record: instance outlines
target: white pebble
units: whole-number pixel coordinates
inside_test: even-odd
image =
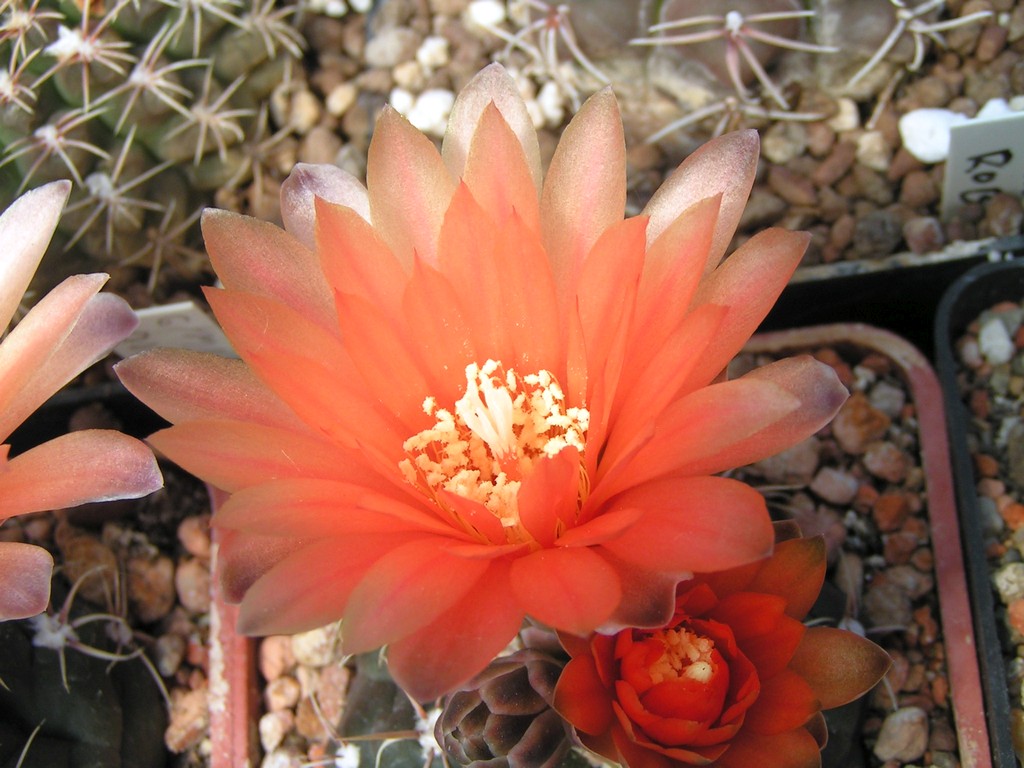
[[[1007,604],[1024,597],[1024,563],[1009,563],[999,568],[993,576],[993,583],[997,590],[1003,603]]]
[[[264,714],[259,720],[258,727],[261,743],[265,752],[271,752],[279,746],[294,723],[294,716],[290,710],[283,710]]]
[[[347,13],[348,8],[344,0],[310,0],[309,7],[310,11],[328,16],[328,17],[337,18],[343,17]]]
[[[982,355],[990,364],[997,365],[1011,361],[1015,349],[1014,344],[1004,324],[997,318],[991,318],[981,327],[978,337],[978,343]]]
[[[358,95],[358,89],[354,84],[346,82],[338,85],[327,94],[325,101],[325,106],[327,110],[332,116],[339,117],[345,113],[355,102]]]
[[[416,60],[422,67],[430,69],[437,69],[449,63],[449,43],[447,39],[438,35],[434,35],[426,37],[416,52]]]
[[[289,747],[280,747],[266,754],[261,763],[261,768],[301,768],[304,763],[302,756],[295,747],[287,746]]]
[[[947,109],[933,108],[922,108],[904,114],[899,121],[899,131],[904,146],[915,158],[925,163],[935,163],[943,161],[948,157],[952,127],[969,121],[965,115]]]
[[[474,0],[469,5],[467,9],[467,15],[469,20],[476,25],[485,27],[498,25],[505,21],[507,17],[505,4],[496,0]]]
[[[892,149],[882,133],[882,131],[867,131],[860,135],[857,141],[856,157],[859,163],[878,172],[884,172],[888,170],[892,155]]]
[[[561,89],[554,81],[548,81],[542,87],[537,97],[537,103],[547,124],[552,126],[556,126],[562,123],[565,113],[565,99]]]
[[[396,86],[412,92],[416,92],[422,89],[425,83],[423,68],[418,62],[410,60],[399,64],[392,69],[392,76]]]
[[[349,0],[349,4],[352,8],[354,10],[360,13],[366,13],[373,7],[373,0]]]
[[[401,114],[407,117],[415,104],[416,98],[412,93],[403,88],[393,88],[389,95],[389,102],[392,107]]]
[[[837,100],[837,104],[838,110],[835,116],[829,119],[827,124],[833,131],[840,132],[850,131],[855,129],[860,125],[859,109],[857,104],[853,99],[846,97],[842,97]]]
[[[337,623],[291,636],[292,651],[297,661],[311,667],[321,667],[335,659],[338,645],[339,629]]]
[[[445,89],[427,89],[416,98],[414,105],[406,116],[412,125],[425,133],[436,136],[443,136],[446,130],[448,120],[455,98],[454,92]]]

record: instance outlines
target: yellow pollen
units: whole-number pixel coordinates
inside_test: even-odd
[[[408,457],[398,464],[406,479],[443,505],[436,495],[439,490],[445,490],[482,504],[500,521],[510,542],[530,540],[520,523],[517,496],[522,481],[540,458],[555,456],[570,445],[583,453],[590,414],[585,408],[566,408],[564,394],[554,376],[547,371],[521,376],[511,369],[505,371],[499,362],[489,360],[482,365],[470,364],[466,369],[467,389],[451,410],[439,408],[435,397],[426,397],[422,410],[436,420],[434,425],[406,440],[403,447]]]
[[[702,683],[707,683],[713,676],[715,668],[711,655],[715,646],[711,639],[696,634],[684,628],[663,630],[653,633],[653,639],[660,640],[664,647],[664,651],[661,657],[648,668],[653,684],[684,677]]]

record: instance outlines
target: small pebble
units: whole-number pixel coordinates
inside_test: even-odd
[[[1008,362],[1012,357],[1015,349],[1013,341],[1005,325],[996,317],[992,317],[982,326],[978,335],[978,345],[981,354],[987,362],[996,365]]]
[[[208,564],[197,558],[183,560],[178,566],[175,573],[175,585],[179,600],[184,607],[195,614],[203,614],[208,612],[211,604],[211,579]]]
[[[928,746],[929,733],[927,713],[918,707],[904,707],[893,712],[886,717],[873,750],[876,757],[883,761],[896,760],[904,763],[916,760],[923,756]]]
[[[180,753],[196,745],[202,739],[206,737],[209,727],[209,711],[207,690],[205,686],[192,690],[175,689],[171,696],[170,721],[164,736],[165,744],[170,751]]]
[[[291,647],[295,658],[299,663],[313,667],[321,667],[331,662],[335,657],[339,641],[340,630],[337,624],[334,624],[294,635],[291,639]]]

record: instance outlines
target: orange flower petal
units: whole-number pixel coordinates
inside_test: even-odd
[[[376,304],[388,318],[396,316],[401,303],[406,274],[398,260],[376,230],[354,210],[317,199],[315,203],[315,234],[317,251],[324,276],[335,294],[341,293],[358,295]]]
[[[381,452],[390,451],[397,463],[402,441],[409,431],[369,397],[340,340],[306,319],[296,311],[270,300],[250,294],[206,289],[206,297],[236,349],[264,382],[284,399],[303,421],[326,435],[352,444],[356,438]]]
[[[823,537],[794,539],[777,543],[772,557],[766,561],[748,585],[750,591],[778,595],[786,599],[786,614],[796,620],[802,621],[817,599],[823,583],[826,569],[826,550]]]
[[[747,592],[725,596],[707,616],[731,627],[737,642],[744,654],[754,665],[762,681],[780,673],[790,661],[803,636],[805,628],[801,622],[786,615],[786,601],[783,597]]]
[[[724,306],[730,310],[714,348],[702,357],[700,364],[687,384],[690,389],[705,385],[715,379],[747,341],[767,314],[791,276],[802,256],[809,240],[809,234],[770,228],[753,236],[716,269],[702,280],[693,301],[693,307],[705,304]]]
[[[614,717],[610,697],[597,672],[594,660],[588,653],[575,654],[565,667],[559,677],[554,694],[554,708],[578,730],[584,733],[596,735],[606,732],[610,726]]]
[[[695,571],[710,571],[737,566],[765,556],[772,550],[773,532],[763,497],[746,484],[720,477],[699,477],[653,482],[632,489],[615,500],[615,507],[643,509],[646,514],[620,536],[602,545],[624,560],[636,563],[645,569],[659,569],[669,573],[682,574]]]
[[[820,700],[822,709],[835,708],[855,699],[876,685],[891,665],[891,659],[881,648],[864,638],[849,631],[825,627],[809,627],[790,664],[790,668],[806,680]]]
[[[401,264],[407,269],[412,265],[416,253],[429,264],[437,263],[438,231],[457,182],[446,168],[432,142],[392,108],[386,106],[377,122],[369,148],[367,164],[367,182],[372,222],[376,231],[382,235]]]
[[[305,316],[328,330],[336,329],[336,320],[331,296],[325,285],[319,263],[314,253],[289,234],[273,224],[224,210],[207,208],[202,215],[202,231],[208,253],[219,278],[226,288],[278,300],[288,306],[303,307]]]
[[[417,701],[430,701],[464,683],[484,668],[512,639],[522,625],[523,613],[511,594],[507,560],[488,561],[488,569],[475,581],[461,598],[432,622],[404,638],[390,644],[388,650],[388,665],[394,680]]]
[[[759,768],[821,768],[821,757],[818,744],[808,731],[802,728],[792,730],[770,735],[755,733],[751,730],[741,730],[728,749],[715,763],[715,768],[750,768],[755,765]]]
[[[433,622],[444,612],[460,601],[489,568],[490,561],[479,559],[465,559],[448,554],[439,545],[446,539],[435,537],[418,539],[397,547],[378,557],[352,592],[344,614],[343,646],[346,653],[361,653],[398,640]]]
[[[357,453],[344,450],[336,444],[313,435],[243,421],[221,420],[194,420],[181,423],[153,434],[149,439],[151,445],[183,468],[226,492],[280,478],[306,477],[359,482],[370,488],[385,486],[379,476],[375,475]]]
[[[319,538],[371,533],[414,532],[451,536],[459,532],[422,507],[417,508],[388,493],[374,492],[364,484],[315,479],[300,478],[271,481],[235,492],[214,514],[213,524],[221,527],[279,536],[298,538]]]
[[[821,709],[813,690],[801,676],[789,670],[784,671],[768,679],[761,679],[761,690],[757,699],[747,712],[744,727],[760,734],[773,734],[800,728]]]
[[[484,109],[472,138],[462,179],[486,213],[497,222],[504,222],[514,211],[527,229],[538,234],[540,230],[539,192],[518,137],[504,120],[497,106],[491,103]]]
[[[526,613],[537,620],[556,628],[579,634],[591,631],[607,619],[620,601],[621,589],[617,573],[607,562],[592,550],[584,548],[540,549],[513,562],[510,573],[513,593]]]
[[[717,265],[724,255],[734,233],[746,204],[754,179],[759,151],[759,140],[756,130],[748,129],[727,134],[709,141],[692,153],[668,178],[659,190],[654,194],[642,213],[652,218],[648,233],[648,242],[654,242],[671,224],[681,211],[706,198],[722,194],[721,207],[707,264],[709,269]]]
[[[217,531],[218,552],[216,566],[220,583],[226,600],[232,603],[240,603],[248,590],[259,578],[300,548],[309,544],[309,540],[289,539],[224,529]],[[256,605],[252,610],[261,610]]]
[[[580,479],[580,458],[577,449],[570,447],[563,450],[553,457],[541,459],[535,466],[531,474],[523,480],[517,497],[520,519],[527,531],[544,547],[549,547],[554,543],[559,530],[571,524],[576,513]],[[560,540],[560,545],[569,546],[566,542]],[[569,533],[580,530],[571,527]]]
[[[377,560],[395,547],[409,541],[409,537],[376,534],[357,536],[342,540],[331,539],[292,545],[291,552],[266,569],[248,589],[242,601],[238,622],[238,631],[244,634],[292,634],[313,629],[335,621],[344,611],[353,590]]]
[[[567,303],[585,258],[604,230],[622,220],[625,208],[626,170],[624,134],[617,104],[610,89],[605,89],[590,97],[564,130],[551,162],[544,184],[541,200],[542,229],[560,300]]]
[[[158,348],[138,354],[117,364],[115,370],[120,380],[132,393],[165,419],[173,423],[191,419],[235,419],[300,430],[306,429],[295,415],[269,388],[256,378],[253,372],[243,361],[195,351]]]
[[[655,628],[664,626],[672,619],[675,603],[676,586],[680,579],[677,574],[646,567],[624,560],[605,548],[601,548],[597,551],[618,572],[623,595],[618,607],[601,628],[602,632],[617,631],[627,627],[644,628]]]

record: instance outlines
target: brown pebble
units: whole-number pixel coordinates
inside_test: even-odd
[[[903,177],[900,187],[899,202],[913,208],[925,208],[939,199],[939,189],[929,173],[924,170],[913,170]]]
[[[880,531],[889,532],[898,530],[903,524],[910,512],[908,497],[901,493],[892,492],[881,494],[873,504],[872,513],[874,520]]]
[[[292,652],[291,637],[282,635],[273,635],[261,639],[259,646],[259,668],[261,673],[266,680],[271,681],[276,679],[295,666],[295,659]]]
[[[1008,29],[1000,25],[992,24],[984,26],[979,36],[974,56],[981,62],[993,62],[1005,48],[1009,33]]]
[[[1000,509],[1000,513],[1008,528],[1013,531],[1017,531],[1024,527],[1024,504],[1013,502]]]
[[[175,573],[175,585],[179,600],[186,609],[196,614],[203,614],[209,611],[211,600],[211,578],[208,564],[197,558],[189,558],[179,563]]]
[[[932,216],[922,216],[909,219],[903,224],[903,237],[908,249],[914,253],[919,254],[933,253],[940,250],[945,246],[947,241],[943,226],[937,218]]]
[[[887,563],[894,564],[905,564],[910,562],[912,555],[919,543],[918,538],[913,534],[900,531],[883,536],[883,555]]]
[[[174,689],[171,694],[170,722],[164,734],[165,743],[170,752],[181,753],[196,745],[206,736],[209,725],[209,713],[207,689],[203,687],[195,690]]]
[[[999,461],[989,454],[977,453],[973,455],[973,461],[975,470],[979,476],[989,478],[996,477],[999,473]]]
[[[179,525],[177,533],[178,539],[187,552],[195,557],[208,558],[211,550],[210,529],[210,514],[187,516]]]
[[[813,183],[819,187],[832,186],[847,173],[855,161],[857,148],[855,142],[849,141],[841,141],[834,146],[828,157],[815,168],[810,177]]]
[[[317,712],[310,698],[306,697],[300,701],[296,710],[295,725],[299,734],[305,738],[312,740],[320,740],[328,735],[322,718]]]
[[[768,185],[773,191],[790,204],[800,206],[813,206],[817,200],[814,184],[807,177],[797,173],[784,166],[773,166],[769,171],[767,181]]]
[[[934,567],[934,554],[930,547],[920,547],[915,551],[911,557],[910,562],[914,567],[923,572],[928,573],[932,571]]]
[[[994,499],[998,498],[1006,493],[1006,486],[1004,482],[998,479],[989,477],[984,477],[977,482],[976,487],[979,494],[984,497]]]
[[[833,434],[845,452],[857,455],[863,453],[871,443],[880,439],[890,427],[891,420],[885,413],[873,407],[863,393],[855,392],[842,407],[834,419],[832,425]]]
[[[139,553],[128,558],[126,565],[128,598],[133,611],[142,623],[149,623],[159,620],[168,614],[175,604],[174,571],[174,561],[166,555],[151,556]]]

